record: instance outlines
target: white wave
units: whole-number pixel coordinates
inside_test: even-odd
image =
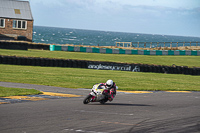
[[[76,37],[70,37],[73,38],[78,38]]]
[[[61,39],[66,40],[70,40],[68,41],[76,40],[76,39],[64,38]]]
[[[112,39],[112,41],[121,40],[118,38],[114,38],[116,39]]]

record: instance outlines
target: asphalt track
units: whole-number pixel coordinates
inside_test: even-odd
[[[165,92],[141,93],[132,93],[118,92],[113,102],[109,102],[104,105],[97,103],[91,103],[85,106],[82,101],[89,92],[89,90],[81,89],[72,89],[55,87],[35,85],[0,82],[0,86],[23,88],[34,88],[42,91],[59,93],[81,95],[80,97],[74,97],[56,98],[47,100],[23,102],[8,104],[0,104],[0,132],[3,133],[153,133],[196,133],[200,132],[200,92],[181,92],[177,93]]]

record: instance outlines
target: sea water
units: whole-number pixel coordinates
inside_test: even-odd
[[[80,29],[62,28],[50,27],[38,26],[34,26],[33,31],[33,41],[37,43],[58,44],[69,44],[80,45],[101,46],[115,46],[117,41],[118,42],[139,42],[141,43],[148,42],[196,42],[191,45],[196,45],[197,41],[199,46],[200,44],[200,37],[179,36],[167,35],[148,34],[134,33],[116,32],[106,31],[86,30]],[[152,46],[157,45],[157,44],[153,43]],[[169,44],[166,43],[166,47],[167,45],[169,46]],[[188,43],[184,46],[189,45],[189,43]],[[148,43],[147,46],[150,45],[150,43]]]

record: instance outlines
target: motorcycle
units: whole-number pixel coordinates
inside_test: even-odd
[[[95,84],[91,90],[91,91],[87,97],[86,95],[86,97],[83,101],[84,104],[87,104],[91,102],[100,102],[101,104],[105,104],[108,100],[108,95],[106,95],[110,92],[107,90],[106,89],[106,88],[104,84],[100,83],[101,84]]]

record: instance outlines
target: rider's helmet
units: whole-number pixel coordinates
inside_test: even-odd
[[[113,81],[112,80],[108,80],[106,83],[106,86],[109,90],[113,85]]]

